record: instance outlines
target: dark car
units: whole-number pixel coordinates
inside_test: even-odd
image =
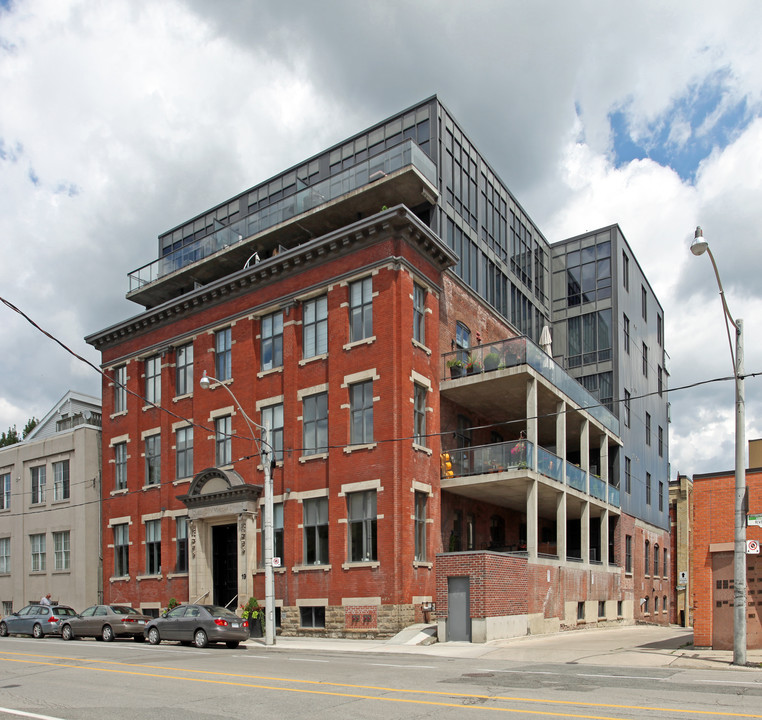
[[[209,643],[223,642],[231,649],[236,648],[242,640],[246,640],[249,636],[248,622],[224,607],[212,605],[189,604],[176,607],[157,618],[153,618],[144,630],[145,636],[151,644],[159,644],[162,640],[177,641],[187,645],[193,643],[196,647],[203,648]]]
[[[143,632],[146,624],[152,617],[143,614],[129,606],[115,604],[113,605],[95,605],[88,608],[78,615],[74,617],[66,619],[61,628],[61,634],[64,640],[70,640],[80,637],[91,637],[108,642],[112,641],[117,637],[132,637],[137,643],[146,640]]]
[[[63,621],[77,614],[71,607],[60,605],[48,605],[31,604],[5,617],[0,620],[0,636],[4,637],[10,634],[22,634],[31,635],[36,638],[41,638],[47,635],[61,635],[61,628]]]

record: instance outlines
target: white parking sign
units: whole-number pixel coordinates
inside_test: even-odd
[[[747,546],[747,554],[760,554],[760,549],[759,542],[756,540],[747,540],[746,544]]]

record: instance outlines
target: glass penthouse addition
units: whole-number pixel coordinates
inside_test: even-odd
[[[130,273],[128,298],[149,308],[278,253],[282,253],[336,227],[347,225],[386,206],[404,203],[435,231],[461,258],[453,271],[515,326],[536,342],[550,315],[549,244],[439,100],[434,96],[356,135],[159,236],[158,259]],[[212,256],[216,262],[200,262]]]

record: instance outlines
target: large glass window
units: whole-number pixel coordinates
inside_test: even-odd
[[[127,488],[127,447],[126,443],[116,443],[114,447],[115,479],[115,490],[122,490]]]
[[[308,358],[327,353],[327,296],[322,296],[303,303],[303,358]]]
[[[328,423],[328,397],[326,392],[304,397],[303,406],[303,454],[308,455],[327,452],[328,437],[327,427]]]
[[[425,562],[427,558],[426,547],[426,516],[428,495],[425,492],[415,491],[415,560],[421,562]]]
[[[350,417],[351,421],[350,444],[364,444],[373,442],[373,381],[366,381],[349,386],[350,402]]]
[[[567,323],[568,348],[567,361],[569,367],[577,367],[584,364],[600,362],[611,359],[612,338],[611,329],[612,309],[606,309],[600,311],[570,318]]]
[[[127,399],[126,385],[127,381],[127,369],[125,365],[114,368],[114,413],[118,413],[126,411],[127,407],[126,403]]]
[[[329,563],[328,544],[328,532],[329,528],[328,513],[328,497],[304,499],[303,506],[304,550],[304,563],[308,565],[325,565]]]
[[[413,303],[413,339],[422,344],[425,344],[425,308],[426,292],[424,288],[416,283],[414,284]]]
[[[352,342],[364,339],[373,336],[372,278],[368,277],[349,284],[349,306],[350,340]]]
[[[55,570],[66,570],[70,569],[70,531],[66,530],[67,531],[53,532],[54,548],[54,564]]]
[[[596,374],[580,377],[579,381],[599,402],[607,407],[613,412],[613,372],[604,372]]]
[[[189,394],[193,392],[193,372],[194,360],[193,345],[190,343],[177,348],[176,353],[176,386],[175,391],[177,396]]]
[[[31,568],[32,572],[40,572],[46,570],[46,537],[44,533],[42,534],[34,534],[30,535],[31,554]]]
[[[184,516],[176,517],[176,572],[181,573],[188,571],[188,517]]]
[[[10,537],[0,538],[0,574],[9,574],[11,571],[11,541]]]
[[[145,481],[146,485],[158,485],[161,481],[161,438],[160,434],[146,436],[145,443],[145,460],[146,474]]]
[[[427,388],[422,385],[415,383],[414,386],[414,442],[421,446],[425,446],[427,441],[426,426],[426,410]]]
[[[274,461],[283,461],[284,410],[283,412],[283,404],[279,403],[271,406],[263,407],[261,413],[261,417],[262,425],[268,428],[269,432],[269,442],[272,448],[273,456]]]
[[[9,510],[11,506],[11,473],[4,473],[0,475],[0,510]]]
[[[176,477],[179,479],[193,476],[193,427],[181,428],[176,431]]]
[[[31,503],[36,504],[45,503],[46,474],[46,466],[31,467]]]
[[[221,417],[215,419],[215,462],[218,467],[229,465],[232,461],[232,419],[230,415]]]
[[[574,306],[602,299],[611,297],[611,241],[605,241],[594,246],[567,253],[566,257],[567,275],[567,306]]]
[[[146,564],[145,571],[147,575],[157,575],[161,574],[161,520],[150,520],[145,522],[145,532]]]
[[[216,379],[222,381],[232,378],[232,361],[231,357],[232,341],[232,332],[230,327],[215,332],[215,373]]]
[[[626,534],[625,559],[625,573],[632,573],[632,536]]]
[[[264,371],[283,366],[283,314],[281,310],[263,317],[261,325],[261,369]]]
[[[145,366],[145,397],[148,402],[158,405],[161,403],[161,358],[158,354],[146,359],[144,364]]]
[[[347,494],[348,514],[348,558],[350,562],[373,561],[377,559],[377,495],[375,490],[366,491]]]
[[[127,576],[129,573],[129,525],[125,523],[113,526],[114,542],[114,575],[117,577]]]
[[[68,459],[53,463],[54,483],[54,500],[57,501],[69,499],[70,495],[70,461]]]

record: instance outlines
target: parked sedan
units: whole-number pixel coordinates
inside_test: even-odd
[[[248,622],[224,607],[212,605],[189,604],[175,607],[158,618],[153,618],[145,628],[144,632],[150,643],[156,645],[163,640],[179,641],[183,644],[193,643],[196,647],[203,648],[209,643],[224,642],[228,648],[236,648],[242,640],[246,640],[249,636]]]
[[[66,619],[61,628],[61,634],[64,640],[70,640],[80,637],[91,637],[108,642],[112,641],[117,637],[131,637],[137,642],[143,642],[145,638],[143,631],[147,622],[154,619],[150,616],[144,615],[132,607],[116,605],[95,605],[88,608],[75,617]]]
[[[60,635],[63,621],[76,615],[75,611],[70,607],[62,605],[45,605],[33,604],[24,607],[20,610],[2,618],[0,622],[0,636],[4,637],[10,634],[22,634],[31,635],[36,638],[41,638],[47,635]]]

